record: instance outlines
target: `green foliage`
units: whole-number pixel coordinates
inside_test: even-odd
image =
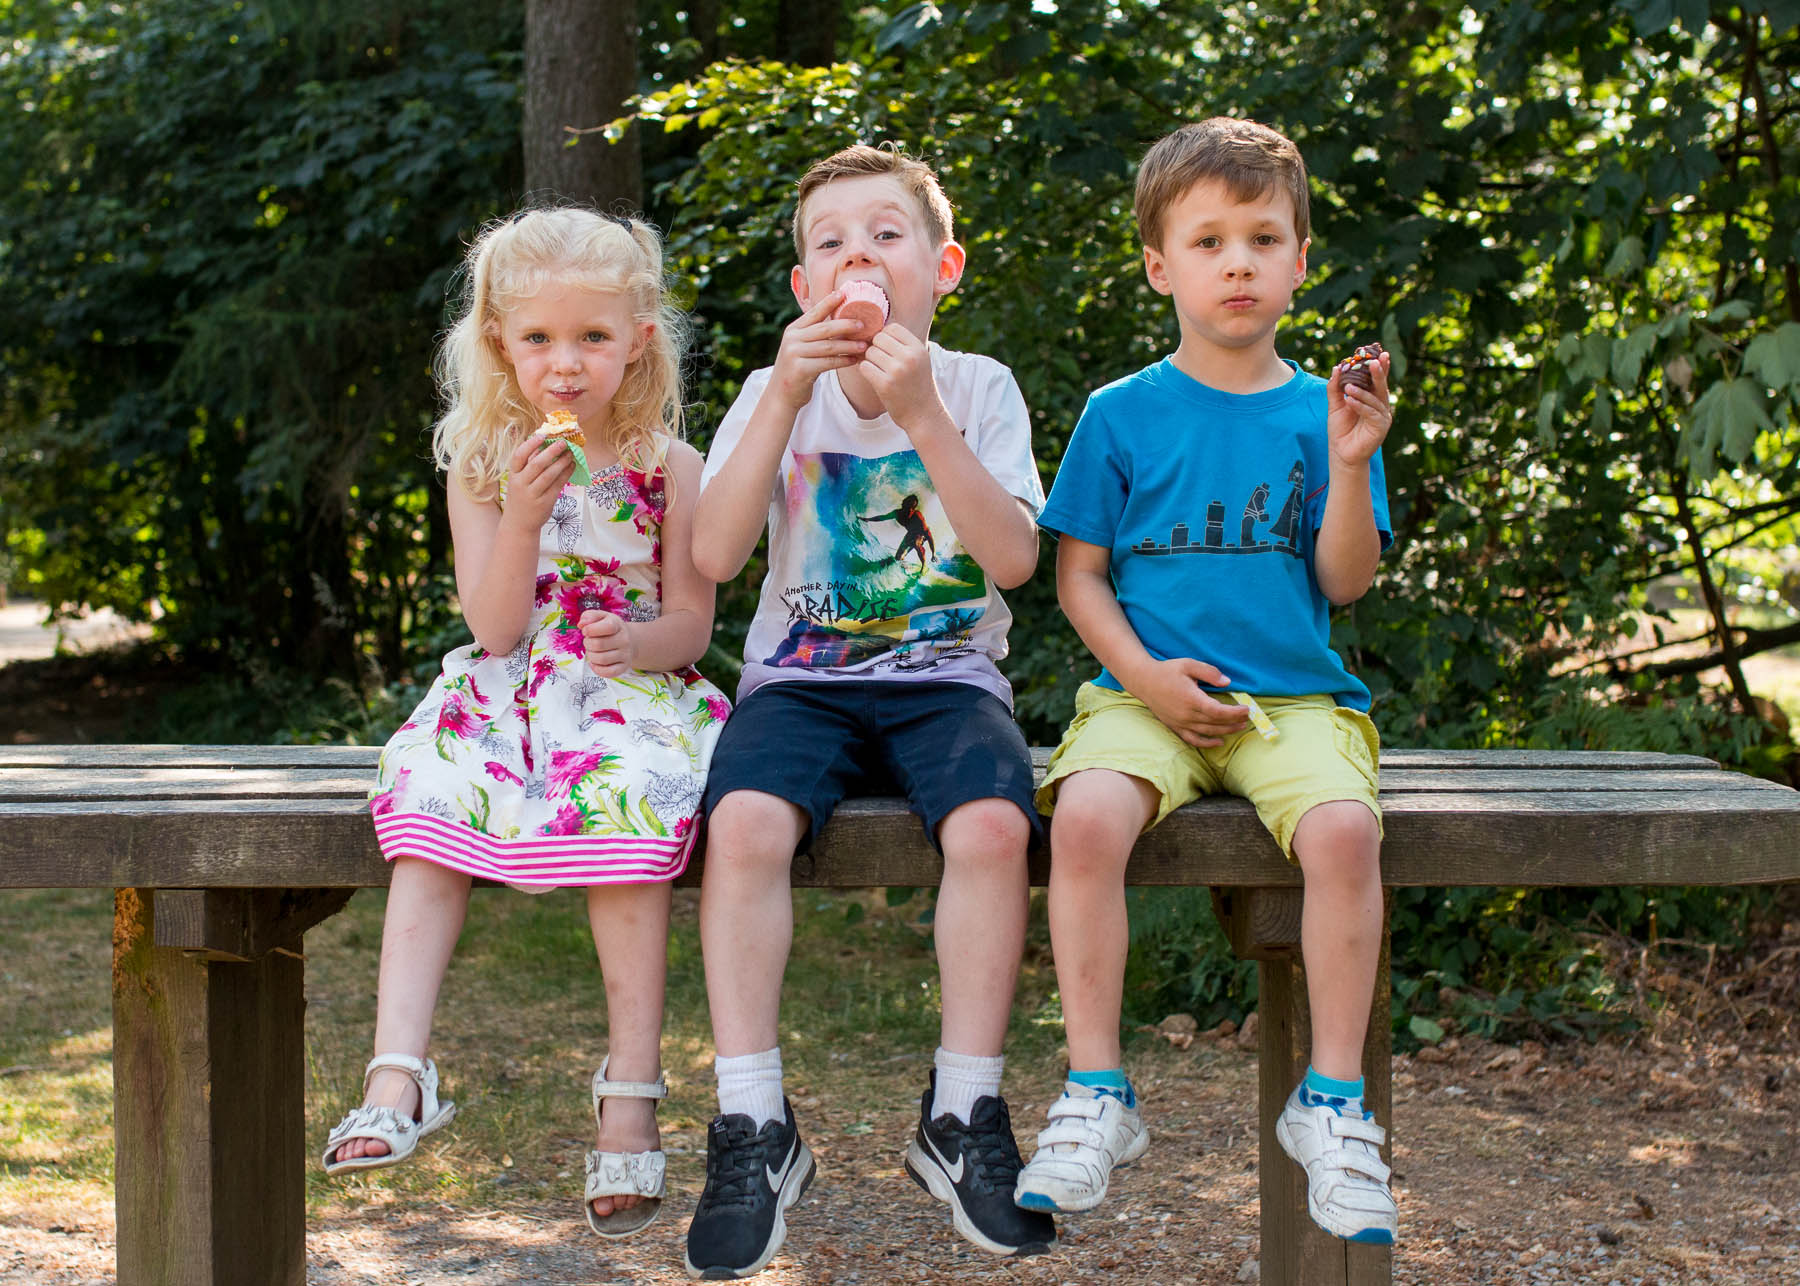
[[[135,711],[125,736],[133,740],[163,744],[320,744],[381,745],[423,697],[428,681],[357,685],[340,678],[317,679],[297,670],[272,668],[264,658],[240,654],[230,657],[229,667],[164,693],[148,706]]]
[[[1602,1030],[1628,1028],[1636,1022],[1634,999],[1621,993],[1604,946],[1629,939],[1654,943],[1661,937],[1681,934],[1728,949],[1742,945],[1751,914],[1769,901],[1767,891],[1711,888],[1661,889],[1623,887],[1495,892],[1480,888],[1396,890],[1392,918],[1395,965],[1395,1030],[1428,1044],[1439,1038],[1420,1035],[1420,1021],[1434,1015],[1471,1034],[1505,1038],[1553,1035],[1591,1037]]]
[[[122,10],[26,3],[13,6],[17,43],[0,65],[0,89],[15,107],[0,120],[0,346],[7,356],[0,396],[0,531],[26,561],[28,590],[53,603],[108,605],[141,620],[156,610],[170,639],[195,655],[234,647],[355,682],[358,643],[396,669],[409,632],[433,627],[429,572],[443,569],[449,539],[421,439],[432,409],[429,352],[461,236],[489,212],[517,163],[515,55],[486,53],[489,40],[517,47],[502,11],[428,0],[373,11],[348,1],[320,8],[182,0]]]
[[[1618,943],[1679,937],[1728,949],[1742,946],[1751,916],[1771,901],[1767,890],[1704,888],[1633,888],[1498,890],[1484,887],[1396,889],[1391,916],[1394,1038],[1399,1049],[1435,1043],[1453,1030],[1499,1039],[1593,1036],[1634,1027],[1641,1009],[1638,998],[1622,993],[1614,965]],[[1171,1012],[1192,1013],[1204,1029],[1227,1017],[1240,1022],[1257,998],[1255,965],[1236,959],[1214,918],[1205,889],[1130,889],[1131,947],[1125,990],[1125,1024],[1154,1023]]]
[[[1337,642],[1375,690],[1384,734],[1406,744],[1584,741],[1597,729],[1578,705],[1649,702],[1657,684],[1624,682],[1648,664],[1570,670],[1572,658],[1613,651],[1651,610],[1650,586],[1693,574],[1697,548],[1710,562],[1792,534],[1800,338],[1793,202],[1783,200],[1797,162],[1788,82],[1768,74],[1797,48],[1790,13],[1686,4],[1673,23],[1645,26],[1643,5],[1570,7],[1497,0],[1456,11],[1407,10],[1373,22],[1351,5],[911,6],[866,23],[839,66],[800,70],[769,62],[728,61],[643,98],[638,119],[665,132],[695,134],[695,162],[661,189],[679,265],[696,280],[713,361],[706,401],[722,406],[750,367],[767,361],[792,310],[787,284],[793,179],[810,160],[852,140],[901,141],[936,164],[955,203],[970,265],[964,288],[940,310],[938,338],[1008,360],[1033,407],[1040,463],[1050,477],[1087,391],[1168,351],[1173,337],[1167,305],[1144,284],[1130,211],[1133,158],[1149,141],[1182,121],[1219,111],[1271,121],[1298,140],[1314,174],[1312,272],[1282,341],[1288,354],[1316,369],[1370,337],[1395,350],[1400,413],[1386,453],[1396,539],[1374,592],[1337,622]],[[1053,737],[1091,665],[1042,578],[1018,596],[1012,677],[1033,739]],[[1744,89],[1762,76],[1767,104]]]
[[[1239,1023],[1256,1004],[1258,975],[1254,962],[1236,959],[1212,911],[1210,895],[1206,889],[1134,888],[1127,890],[1131,948],[1124,988],[1125,1025],[1154,1024],[1173,1012],[1192,1013],[1203,1030],[1227,1018]]]
[[[792,181],[810,159],[853,139],[898,140],[932,159],[956,202],[971,269],[939,316],[938,338],[1008,360],[1032,405],[1041,470],[1051,476],[1088,390],[1166,353],[1174,337],[1168,305],[1143,282],[1130,207],[1135,155],[1173,125],[1217,110],[1271,121],[1300,141],[1314,175],[1312,270],[1282,343],[1312,369],[1375,336],[1395,351],[1400,413],[1387,453],[1396,541],[1373,593],[1337,621],[1337,643],[1378,694],[1377,718],[1391,742],[1476,744],[1540,740],[1547,691],[1570,693],[1558,708],[1650,702],[1657,658],[1644,648],[1602,665],[1655,610],[1651,587],[1693,575],[1698,554],[1734,596],[1772,603],[1795,532],[1794,402],[1800,379],[1792,84],[1776,74],[1797,46],[1790,10],[1683,4],[1660,26],[1644,4],[1578,7],[1514,0],[1369,16],[1356,6],[1077,3],[878,6],[847,15],[839,64],[803,69],[768,59],[780,22],[761,6],[704,30],[680,10],[646,9],[642,103],[655,208],[700,315],[699,434],[773,350],[788,317]],[[443,0],[387,8],[197,1],[114,13],[28,1],[10,10],[21,36],[0,77],[11,100],[0,201],[0,346],[0,524],[31,591],[148,615],[182,648],[223,654],[234,640],[365,687],[352,644],[402,674],[448,612],[445,515],[421,448],[432,407],[425,362],[459,241],[516,183],[517,16]],[[1012,676],[1032,739],[1053,738],[1092,663],[1061,617],[1047,573],[1017,594]],[[755,569],[722,595],[720,648],[729,654],[749,614]]]

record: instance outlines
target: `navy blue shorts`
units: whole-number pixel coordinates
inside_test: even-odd
[[[1043,826],[1034,803],[1034,780],[1027,742],[1004,702],[981,688],[959,681],[903,682],[889,680],[779,681],[762,683],[735,707],[713,752],[703,808],[708,817],[724,795],[743,789],[787,799],[807,814],[810,823],[799,850],[806,851],[841,799],[849,795],[904,795],[935,848],[942,819],[962,804],[991,797],[1013,801],[1030,823],[1033,847],[1043,840]]]

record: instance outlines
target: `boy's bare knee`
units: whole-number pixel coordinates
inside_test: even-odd
[[[1088,770],[1071,775],[1060,784],[1051,826],[1052,864],[1066,871],[1079,870],[1108,871],[1123,867],[1142,828],[1155,814],[1160,800],[1154,788],[1141,779],[1108,770]]]
[[[938,839],[947,865],[963,862],[979,862],[990,866],[997,862],[1024,862],[1031,835],[1030,823],[1017,805],[1007,799],[989,798],[965,803],[952,810],[940,824]]]
[[[1295,854],[1309,882],[1318,879],[1353,880],[1379,878],[1380,862],[1380,828],[1373,813],[1364,804],[1354,801],[1335,801],[1315,806],[1303,816],[1295,832],[1293,844]]]
[[[768,868],[784,871],[790,864],[807,822],[800,808],[779,797],[755,791],[735,791],[725,796],[715,807],[707,821],[706,862],[709,870],[719,867],[748,870]]]
[[[1053,877],[1107,877],[1121,879],[1131,853],[1136,833],[1103,814],[1087,810],[1066,814],[1059,805],[1051,830],[1051,856]]]
[[[1157,814],[1161,801],[1157,788],[1144,778],[1108,769],[1087,769],[1071,774],[1058,784],[1053,824],[1060,827],[1068,819],[1090,825],[1109,823],[1135,834]]]

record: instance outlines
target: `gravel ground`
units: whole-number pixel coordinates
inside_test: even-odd
[[[1800,1166],[1796,1165],[1796,1110],[1800,1108],[1800,1049],[1785,1039],[1770,1046],[1631,1044],[1498,1046],[1472,1040],[1396,1061],[1397,1185],[1403,1218],[1395,1281],[1428,1284],[1630,1283],[1634,1286],[1766,1286],[1800,1281]],[[1013,1282],[1034,1286],[1078,1282],[1205,1286],[1258,1280],[1254,1057],[1230,1038],[1200,1039],[1187,1049],[1163,1045],[1132,1055],[1154,1140],[1144,1162],[1120,1174],[1106,1206],[1065,1222],[1054,1254],[1020,1262],[996,1261],[960,1243],[942,1212],[899,1169],[909,1112],[835,1114],[830,1104],[803,1099],[797,1110],[820,1163],[819,1180],[792,1215],[790,1240],[762,1279],[770,1283]],[[634,1242],[601,1245],[580,1222],[574,1179],[567,1193],[523,1193],[480,1211],[392,1198],[375,1182],[359,1183],[343,1202],[314,1212],[308,1232],[308,1285],[492,1283],[683,1283],[682,1240],[703,1173],[699,1131],[669,1131],[671,1194],[663,1219]],[[0,1284],[63,1286],[113,1281],[110,1210],[1,1210]],[[1027,1149],[1053,1085],[1008,1076],[1018,1130]],[[908,1068],[895,1075],[897,1099],[914,1077]]]

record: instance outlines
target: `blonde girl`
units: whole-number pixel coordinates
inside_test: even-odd
[[[729,703],[692,668],[710,640],[715,592],[690,561],[691,518],[702,460],[681,438],[684,317],[668,302],[659,237],[646,223],[570,208],[525,211],[485,228],[465,263],[463,309],[441,347],[438,376],[447,408],[434,433],[435,458],[446,472],[459,600],[475,641],[448,654],[433,689],[385,747],[371,805],[379,845],[393,866],[380,965],[375,1053],[365,1075],[364,1101],[333,1130],[322,1158],[328,1173],[398,1164],[455,1113],[438,1095],[437,1067],[425,1057],[436,999],[476,876],[530,891],[583,887],[607,999],[609,1054],[591,1081],[597,1145],[587,1158],[584,1209],[592,1230],[609,1238],[634,1233],[654,1220],[665,1188],[654,1103],[666,1093],[659,1062],[671,881],[684,870],[696,835],[706,770]],[[574,418],[567,440],[546,438],[545,420]]]

